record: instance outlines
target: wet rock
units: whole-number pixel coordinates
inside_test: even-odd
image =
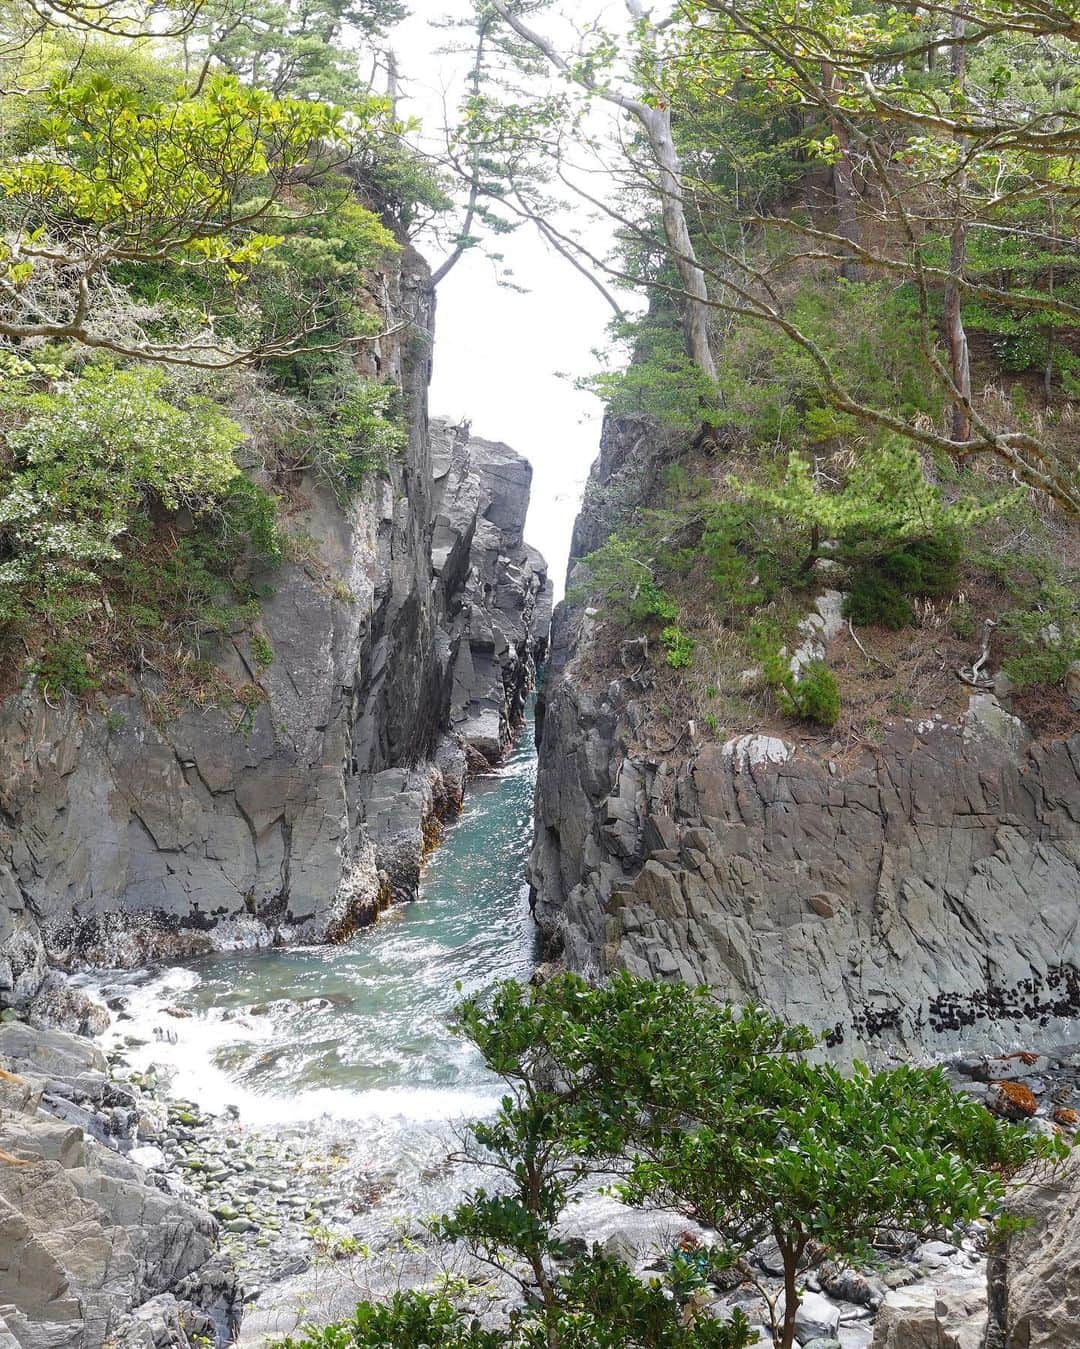
[[[834,1339],[840,1323],[840,1309],[828,1299],[814,1292],[807,1292],[801,1297],[795,1320],[795,1337],[802,1343],[816,1339]]]
[[[159,1148],[132,1149],[126,1157],[94,1140],[92,1129],[115,1145],[122,1130],[134,1131],[139,1103],[132,1085],[108,1080],[100,1052],[87,1041],[53,1029],[22,1034],[26,1027],[0,1029],[0,1128],[0,1149],[9,1160],[0,1169],[0,1345],[5,1325],[21,1349],[158,1349],[162,1346],[193,1346],[200,1334],[208,1344],[228,1342],[216,1333],[214,1315],[188,1293],[198,1285],[214,1251],[218,1229],[209,1214],[163,1188],[142,1163],[161,1171],[167,1159]],[[46,1071],[49,1084],[67,1092],[43,1090]]]
[[[1044,1076],[1051,1062],[1046,1056],[1029,1052],[1018,1052],[1009,1055],[993,1056],[966,1061],[962,1068],[974,1079],[989,1083],[1006,1080],[1019,1081]]]
[[[109,1009],[95,1001],[83,990],[73,985],[59,971],[50,971],[44,978],[38,990],[26,1005],[27,1020],[32,1026],[43,1029],[56,1029],[86,1036],[100,1035],[107,1029],[110,1022]]]

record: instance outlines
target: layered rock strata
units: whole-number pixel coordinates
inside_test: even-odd
[[[234,1271],[217,1252],[217,1224],[209,1214],[91,1135],[91,1130],[137,1133],[140,1125],[133,1094],[109,1079],[103,1055],[91,1044],[63,1033],[37,1030],[15,1023],[0,1025],[0,1297],[0,1344],[7,1349],[156,1349],[160,1346],[226,1345],[233,1339],[241,1320],[241,1295]]]
[[[735,1001],[754,1000],[823,1033],[840,1056],[1012,1045],[1029,1036],[1069,1038],[1069,1023],[1080,1010],[1080,736],[1041,745],[989,694],[975,694],[961,722],[894,720],[883,743],[839,762],[773,735],[747,734],[724,741],[691,724],[681,737],[650,737],[651,683],[638,658],[607,666],[594,641],[595,614],[564,605],[557,611],[543,704],[535,843],[530,864],[537,914],[552,948],[573,969],[618,970],[709,985]],[[635,505],[645,505],[669,447],[637,419],[609,424],[574,543],[577,556],[595,547]]]
[[[48,962],[123,965],[225,945],[325,939],[345,934],[391,899],[412,896],[436,819],[459,805],[471,744],[487,764],[507,744],[546,636],[547,586],[543,559],[521,541],[531,470],[514,452],[428,421],[426,402],[433,303],[427,268],[409,251],[398,269],[381,278],[380,310],[411,321],[370,351],[371,373],[401,382],[408,416],[408,445],[401,457],[344,505],[313,475],[300,482],[289,523],[298,559],[259,579],[271,590],[260,621],[274,660],[262,665],[246,633],[222,638],[211,655],[230,680],[259,691],[244,716],[226,707],[192,707],[171,719],[153,715],[153,680],[91,709],[70,697],[52,706],[31,682],[0,706],[0,1001],[22,1002],[38,988]]]

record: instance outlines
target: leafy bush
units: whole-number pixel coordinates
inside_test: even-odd
[[[385,471],[395,456],[401,453],[407,443],[407,433],[401,411],[401,393],[395,385],[356,377],[342,382],[324,402],[327,411],[318,414],[312,432],[312,447],[316,465],[345,495],[355,490],[369,473]],[[316,400],[323,391],[317,383],[312,393]]]
[[[838,719],[841,705],[838,686],[835,677],[822,660],[814,660],[803,666],[798,679],[789,687],[785,686],[783,692],[790,701],[787,709],[806,719],[827,727],[834,725]]]
[[[268,638],[263,633],[254,633],[251,639],[251,650],[252,656],[257,665],[265,667],[272,665],[275,659],[273,648]]]
[[[849,572],[844,614],[858,625],[876,625],[899,631],[914,618],[913,598],[943,597],[955,593],[962,551],[959,533],[945,528],[938,536],[915,541],[903,547],[883,552],[871,559],[859,557]],[[853,552],[858,556],[861,540],[842,540],[838,556],[843,559]]]
[[[661,315],[652,316],[638,324],[619,325],[616,335],[622,341],[632,343],[634,359],[622,369],[608,371],[580,380],[578,385],[599,397],[614,415],[647,414],[663,424],[690,434],[705,424],[719,425],[721,420],[716,387],[686,354],[684,339],[678,324]]]
[[[997,1210],[1010,1177],[1035,1156],[1060,1157],[1064,1145],[997,1122],[983,1105],[953,1093],[944,1072],[905,1066],[873,1074],[859,1064],[851,1076],[808,1059],[815,1037],[759,1009],[717,1005],[710,991],[619,975],[596,987],[573,975],[561,975],[535,988],[503,983],[489,1000],[469,999],[458,1011],[460,1029],[507,1084],[497,1115],[470,1126],[469,1158],[499,1179],[497,1190],[476,1189],[436,1228],[519,1280],[533,1308],[515,1330],[536,1326],[536,1335],[506,1343],[596,1349],[624,1346],[734,1346],[746,1344],[747,1327],[680,1313],[696,1287],[722,1269],[745,1271],[745,1256],[762,1241],[775,1241],[785,1268],[786,1311],[773,1310],[775,1343],[790,1349],[803,1277],[818,1261],[862,1259],[881,1232],[949,1232]],[[615,1171],[623,1200],[682,1213],[713,1229],[717,1242],[698,1258],[673,1260],[666,1294],[593,1252],[560,1278],[554,1267],[568,1252],[555,1227],[561,1214],[593,1178]],[[560,1338],[566,1324],[583,1332]]]
[[[1074,662],[1080,659],[1080,590],[1077,583],[1080,578],[1072,577],[1070,582],[1047,577],[1040,587],[1036,604],[1030,607],[1019,607],[1004,616],[1001,623],[1006,643],[1005,673],[1019,688],[1034,684],[1055,685],[1063,680]]]
[[[699,546],[700,553],[708,564],[711,578],[721,599],[738,610],[767,604],[785,587],[798,583],[799,566],[789,539],[776,531],[763,529],[760,511],[748,503],[737,501],[725,501],[716,504],[706,515]]]
[[[254,561],[277,562],[282,550],[276,501],[242,474],[233,457],[242,437],[239,427],[205,399],[176,393],[161,369],[94,366],[48,390],[32,387],[25,378],[9,380],[0,401],[0,624],[15,625],[33,652],[35,668],[46,686],[83,695],[141,666],[150,650],[174,664],[178,649],[196,650],[202,633],[251,621],[258,609],[240,573]]]
[[[612,618],[624,625],[643,624],[655,620],[672,622],[678,618],[678,607],[655,579],[654,564],[640,555],[647,542],[641,535],[615,534],[583,561],[590,574],[589,582],[575,587],[573,594],[580,599],[585,592],[598,596]]]
[[[749,643],[752,654],[760,662],[765,682],[773,691],[782,710],[786,715],[800,717],[827,726],[833,726],[838,719],[841,705],[838,686],[835,677],[822,660],[813,660],[802,666],[798,680],[794,674],[777,626],[768,620],[758,618],[753,621],[750,628]]]
[[[4,448],[0,477],[4,490],[0,511],[0,546],[6,559],[0,566],[0,585],[7,590],[27,585],[47,587],[96,579],[98,564],[119,559],[118,540],[129,530],[134,517],[156,505],[174,513],[184,506],[196,514],[210,509],[227,496],[240,472],[232,456],[242,440],[239,427],[209,403],[193,398],[178,406],[162,397],[165,378],[162,372],[144,369],[120,372],[93,367],[54,393],[33,392],[25,386],[5,390],[0,401]]]
[[[279,1349],[497,1349],[506,1342],[500,1332],[483,1330],[476,1321],[465,1317],[444,1298],[411,1290],[395,1293],[388,1304],[360,1303],[350,1321],[308,1330],[300,1338],[288,1337],[280,1342]]]
[[[661,634],[661,642],[665,652],[666,662],[671,669],[681,669],[689,667],[692,662],[696,642],[676,625],[671,625],[664,628]]]

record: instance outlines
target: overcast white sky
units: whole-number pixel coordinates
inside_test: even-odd
[[[598,451],[602,412],[598,399],[574,389],[571,377],[590,373],[597,367],[591,351],[603,344],[611,309],[589,284],[525,227],[497,243],[524,294],[498,286],[494,264],[478,250],[464,258],[439,287],[434,376],[430,403],[433,414],[471,420],[474,434],[508,443],[532,461],[534,477],[527,538],[546,555],[557,590],[561,593],[572,527],[590,464]],[[413,0],[413,15],[395,38],[408,102],[402,111],[420,116],[436,132],[443,122],[444,88],[453,103],[469,58],[440,53],[449,36],[429,23],[454,9],[469,14],[468,0]],[[431,245],[421,240],[421,249],[437,264]]]

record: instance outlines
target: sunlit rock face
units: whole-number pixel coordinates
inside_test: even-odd
[[[566,604],[557,610],[540,718],[542,727],[535,841],[530,865],[537,912],[553,952],[579,970],[616,970],[710,985],[723,997],[763,1004],[822,1033],[836,1056],[936,1053],[963,1046],[992,1047],[1074,1038],[1080,988],[1080,735],[1040,745],[990,694],[975,693],[961,722],[896,718],[882,743],[837,757],[785,738],[773,727],[724,739],[691,724],[680,735],[655,732],[657,695],[641,662],[597,645],[595,615]],[[634,420],[609,422],[574,542],[577,557],[595,548],[626,511],[650,504],[669,446]]]
[[[269,590],[260,623],[275,657],[265,669],[253,658],[246,635],[224,637],[210,655],[234,682],[257,681],[266,696],[239,725],[235,708],[202,706],[163,722],[150,717],[142,688],[91,710],[69,698],[51,707],[31,685],[0,704],[0,997],[18,1002],[35,994],[49,961],[132,966],[158,955],[182,956],[215,946],[253,947],[279,940],[322,940],[345,935],[392,900],[411,896],[438,817],[458,808],[467,771],[496,762],[509,744],[546,640],[551,598],[543,559],[522,540],[532,470],[516,453],[427,418],[433,302],[426,264],[409,251],[381,279],[380,303],[388,314],[409,313],[425,340],[395,325],[367,356],[380,376],[401,382],[408,416],[408,445],[385,475],[373,475],[346,505],[310,474],[299,484],[288,526],[304,545],[297,557],[261,579]]]

